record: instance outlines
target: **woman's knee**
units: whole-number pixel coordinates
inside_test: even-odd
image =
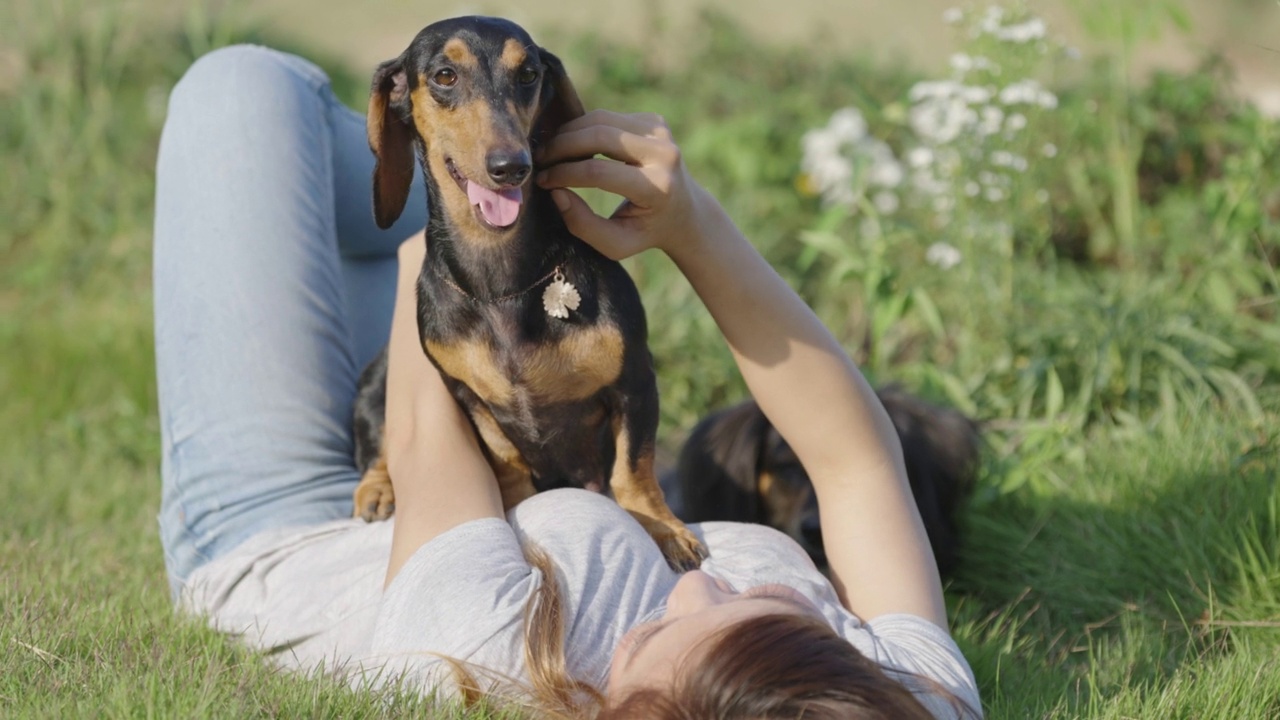
[[[166,125],[194,119],[207,128],[215,118],[219,125],[226,126],[230,115],[248,122],[260,121],[276,113],[295,113],[308,110],[318,119],[324,117],[321,91],[329,86],[328,77],[320,68],[300,57],[257,45],[235,45],[217,49],[197,59],[174,87],[169,100],[169,112]],[[315,107],[307,109],[299,106],[315,102]]]

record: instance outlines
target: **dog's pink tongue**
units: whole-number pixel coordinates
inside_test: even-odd
[[[488,223],[496,227],[506,227],[514,223],[518,216],[523,199],[522,190],[518,188],[510,188],[496,191],[483,187],[477,183],[467,181],[467,192],[470,203],[479,207],[483,216]]]

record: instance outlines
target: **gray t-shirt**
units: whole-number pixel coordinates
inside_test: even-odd
[[[677,580],[657,548],[631,516],[605,497],[579,490],[556,490],[535,496],[510,511],[506,522],[497,518],[467,521],[420,547],[383,592],[393,524],[347,520],[264,532],[192,574],[182,601],[185,609],[207,616],[216,629],[240,635],[249,645],[269,652],[282,666],[307,670],[319,668],[358,683],[396,677],[428,690],[452,691],[452,675],[442,656],[491,670],[496,676],[524,682],[523,610],[544,577],[525,560],[520,543],[533,543],[552,558],[564,590],[567,660],[572,674],[603,689],[614,648],[630,627],[662,616],[665,600]],[[886,615],[864,623],[843,608],[828,581],[793,540],[769,527],[737,523],[709,522],[691,526],[711,552],[701,569],[738,590],[776,582],[795,588],[811,599],[841,636],[888,671],[902,670],[934,682],[975,710],[981,708],[971,669],[946,631],[914,615]],[[939,718],[957,717],[951,703],[908,681],[914,693]]]

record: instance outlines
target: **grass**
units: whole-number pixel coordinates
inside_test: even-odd
[[[842,106],[855,105],[900,157],[917,141],[909,122],[911,71],[872,66],[855,58],[815,61],[800,49],[745,52],[732,22],[709,17],[691,69],[663,67],[642,52],[582,37],[563,49],[590,104],[664,113],[681,139],[687,161],[870,370],[985,417],[991,449],[979,492],[964,516],[968,537],[962,572],[947,591],[957,638],[971,661],[991,718],[1280,718],[1280,370],[1276,265],[1280,257],[1276,125],[1220,94],[1220,66],[1121,90],[1080,67],[1053,72],[1059,107],[1028,122],[1029,145],[1057,144],[1060,161],[1039,160],[1011,186],[1025,199],[1045,189],[1047,201],[997,205],[962,199],[944,218],[903,187],[897,213],[822,206],[799,179],[801,135]],[[171,611],[155,529],[159,482],[149,276],[151,172],[165,94],[194,56],[215,45],[256,36],[217,17],[194,16],[183,28],[158,28],[118,11],[22,2],[0,11],[0,36],[18,59],[0,83],[0,398],[0,506],[11,508],[0,532],[0,715],[7,717],[374,717],[422,714],[421,700],[354,693],[326,679],[278,674],[263,658]],[[648,305],[664,403],[663,431],[672,443],[703,412],[742,396],[724,347],[667,262],[646,257],[631,265]],[[953,244],[966,258],[949,271],[926,262],[925,249],[936,240]],[[328,62],[343,99],[357,105],[364,80]],[[1122,209],[1101,188],[1133,187]]]

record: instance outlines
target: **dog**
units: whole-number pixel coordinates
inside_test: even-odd
[[[644,312],[636,287],[625,270],[570,233],[547,192],[533,183],[533,154],[564,123],[585,113],[559,58],[535,44],[525,30],[507,19],[463,16],[426,26],[400,56],[379,65],[373,77],[367,120],[369,143],[376,160],[373,181],[374,218],[387,229],[403,211],[417,160],[425,174],[428,200],[427,253],[417,281],[417,316],[421,346],[474,426],[496,475],[505,509],[547,489],[572,486],[607,492],[643,526],[675,569],[696,568],[707,553],[703,545],[666,506],[652,462],[658,421],[658,396]],[[354,495],[354,514],[370,521],[393,513],[394,495],[381,445],[385,401],[386,351],[363,372],[355,406],[356,461],[362,477]]]
[[[767,524],[787,534],[802,546],[821,570],[826,567],[816,493],[796,455],[753,400],[706,417],[695,426],[680,451],[675,471],[663,479],[680,517],[687,522],[724,520]],[[957,512],[974,488],[980,453],[980,431],[978,423],[959,412],[934,406],[892,385],[876,392],[888,412],[902,444],[907,475],[941,574],[948,578],[958,565],[960,540]]]

